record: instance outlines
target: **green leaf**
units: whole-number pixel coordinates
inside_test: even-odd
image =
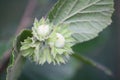
[[[100,32],[105,28],[112,22],[111,19],[112,14],[114,10],[113,7],[113,0],[59,0],[50,12],[48,16],[48,17],[51,23],[52,21],[54,25],[63,24],[70,24],[69,30],[70,29],[73,33],[73,37],[79,42],[87,41],[96,37],[97,35],[98,37],[99,32]]]
[[[17,36],[16,40],[16,44],[15,45],[17,52],[19,52],[21,46],[21,42],[22,42],[28,37],[32,37],[32,31],[30,30],[24,30]]]
[[[32,37],[32,34],[30,30],[23,30],[16,38],[15,42],[13,43],[15,48],[12,49],[12,54],[10,58],[10,64],[7,69],[7,73],[6,80],[17,80],[20,74],[26,59],[26,58],[23,57],[20,52],[21,42],[23,42],[25,38],[26,39],[28,37]]]
[[[111,70],[110,70],[104,66],[88,58],[81,55],[75,54],[71,55],[78,60],[86,64],[90,65],[99,69],[106,73],[106,74],[111,76],[112,74]]]
[[[111,28],[107,28],[107,29],[104,30],[106,31],[101,32],[99,36],[91,40],[81,43],[76,44],[73,46],[72,47],[73,51],[76,53],[82,53],[80,54],[88,53],[98,48],[101,48],[99,47],[105,45],[105,44],[109,39],[110,35],[110,31],[108,30]]]

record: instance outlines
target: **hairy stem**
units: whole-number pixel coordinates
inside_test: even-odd
[[[18,80],[19,77],[21,73],[23,66],[25,62],[25,58],[20,55],[22,54],[19,54],[16,59],[13,65],[11,65],[8,69],[6,80]]]
[[[19,32],[23,29],[27,27],[31,24],[32,16],[33,13],[37,5],[37,0],[28,0],[28,5],[26,7],[25,11],[21,20],[18,27],[16,32],[15,35],[15,36],[18,35]],[[0,74],[2,74],[7,67],[8,65],[11,53],[12,48],[11,50],[10,48],[10,50],[6,51],[3,56],[1,60],[0,58]]]
[[[113,76],[112,72],[110,71],[112,70],[110,70],[104,66],[88,58],[78,54],[73,54],[72,56],[76,59],[84,63],[92,66],[97,68],[105,73],[110,76]]]

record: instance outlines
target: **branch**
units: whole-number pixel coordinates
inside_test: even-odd
[[[92,66],[97,68],[98,69],[102,71],[106,74],[110,76],[113,76],[112,72],[110,71],[112,70],[110,70],[104,66],[88,58],[78,54],[74,53],[72,56],[78,60],[84,63]]]
[[[28,3],[28,4],[23,15],[18,27],[16,31],[15,36],[18,35],[19,32],[23,29],[29,26],[32,21],[32,15],[37,4],[37,0],[29,0]],[[1,75],[3,71],[7,68],[9,61],[12,49],[11,49],[7,51],[6,51],[3,56],[1,60],[0,61],[0,73]]]
[[[8,67],[7,72],[6,80],[18,80],[18,79],[20,75],[24,64],[26,59],[22,56],[20,55],[22,54],[19,54],[16,59],[14,63],[14,65]]]

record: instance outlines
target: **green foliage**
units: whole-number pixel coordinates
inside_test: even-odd
[[[21,43],[22,41],[23,43],[24,39],[28,38],[26,37],[31,37],[32,35],[31,30],[23,30],[17,37],[15,42],[13,43],[15,43],[16,51],[19,52],[20,51]]]
[[[87,41],[96,37],[96,35],[97,37],[99,32],[100,32],[109,25],[110,25],[111,21],[111,16],[113,12],[114,8],[113,10],[113,0],[59,0],[55,6],[53,8],[49,14],[48,19],[49,17],[50,21],[54,23],[55,25],[60,24],[70,24],[70,30],[73,31],[73,36],[78,42],[82,42]]]
[[[56,64],[65,63],[68,61],[69,57],[73,52],[71,48],[71,46],[75,44],[75,40],[71,37],[71,33],[68,29],[68,25],[62,25],[56,26],[51,24],[53,23],[49,23],[49,21],[44,19],[43,17],[39,22],[36,18],[34,24],[34,26],[32,28],[32,32],[33,36],[31,37],[29,37],[20,43],[23,45],[21,46],[20,51],[22,55],[22,56],[27,57],[29,57],[30,60],[38,64],[42,64],[42,65],[47,62],[47,63],[51,64],[50,63]]]
[[[57,27],[59,26],[64,28],[63,24],[68,25],[69,28],[72,32],[72,37],[77,40],[75,41],[78,43],[84,42],[90,40],[94,38],[105,28],[112,22],[111,19],[112,14],[114,10],[113,7],[113,0],[59,0],[50,12],[47,17],[53,25]],[[15,57],[15,61],[13,60],[14,61],[13,65],[12,65],[8,67],[8,71],[7,80],[17,80],[18,77],[20,73],[24,63],[25,58],[21,55],[20,50],[21,47],[24,43],[21,45],[21,41],[22,42],[29,37],[35,36],[31,34],[33,33],[29,30],[25,30],[21,32],[20,35],[17,36],[15,43],[15,48],[14,53]],[[82,62],[93,66],[98,68],[102,70],[109,75],[111,75],[111,73],[108,69],[93,61],[87,58],[77,54],[73,54],[73,58],[74,57],[80,61],[82,61]],[[38,35],[36,32],[37,29],[33,29],[35,34]],[[39,41],[43,43],[40,38],[40,40]],[[41,36],[42,35],[38,36],[41,37]],[[40,49],[39,46],[38,49]],[[44,53],[49,53],[47,52],[46,52]],[[46,51],[45,49],[44,51]],[[61,50],[60,52],[62,52]],[[41,59],[40,61],[42,61]],[[41,58],[42,60],[42,57]]]
[[[21,53],[19,52],[21,45],[21,41],[25,41],[23,40],[26,39],[28,37],[32,36],[31,31],[29,30],[23,30],[17,37],[14,43],[14,46],[12,46],[16,48],[13,48],[12,52],[10,65],[8,66],[6,80],[17,80],[21,72],[22,67],[23,69],[23,64],[25,63],[25,59],[22,55],[21,57]]]
[[[23,57],[19,54],[17,57],[17,58],[14,62],[13,64],[8,67],[7,72],[6,80],[17,80],[20,74],[22,69],[25,62],[25,58]]]
[[[50,12],[48,18],[50,19],[50,23],[51,22],[55,25],[65,24],[69,24],[69,28],[73,33],[72,35],[77,41],[79,43],[90,40],[94,38],[105,28],[109,25],[110,25],[112,21],[111,22],[111,17],[114,10],[113,7],[113,0],[59,0]],[[87,61],[85,57],[82,57],[78,55],[79,56],[75,58],[80,58],[82,62],[89,64],[94,64],[94,62],[89,60],[88,58]],[[90,45],[88,41],[87,43],[84,44]],[[105,70],[104,70],[107,74],[107,71],[104,67]],[[109,75],[109,70],[108,73]],[[93,41],[95,41],[94,39]]]
[[[72,47],[73,51],[76,53],[84,54],[85,53],[90,53],[90,52],[95,50],[96,48],[97,50],[97,46],[99,46],[104,45],[109,38],[110,34],[109,28],[107,28],[107,29],[100,34],[100,35],[93,39],[88,41],[76,44],[73,46]]]

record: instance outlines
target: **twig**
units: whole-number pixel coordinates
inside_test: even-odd
[[[19,77],[22,71],[22,69],[24,65],[26,58],[25,58],[20,54],[19,53],[14,63],[14,65],[8,67],[7,70],[6,80],[18,80]]]
[[[16,35],[23,29],[29,26],[32,20],[32,13],[33,13],[35,8],[37,4],[37,0],[29,0],[28,3],[27,7],[26,8],[22,18],[19,25],[17,30],[16,31],[15,35]],[[0,62],[0,74],[5,70],[8,65],[11,53],[12,49],[11,49],[7,51],[6,51],[3,56]]]

